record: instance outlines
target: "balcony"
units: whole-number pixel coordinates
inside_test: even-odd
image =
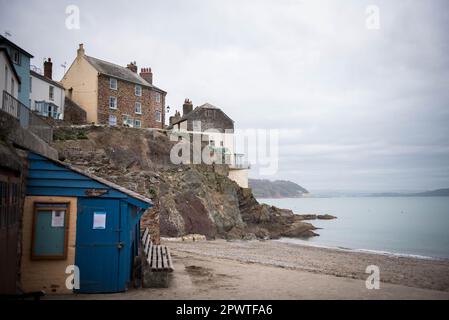
[[[245,154],[235,153],[233,159],[234,157],[234,160],[232,164],[230,165],[230,169],[250,169],[250,166],[246,158],[245,159]]]
[[[19,121],[21,127],[30,131],[39,137],[46,142],[49,143],[53,140],[53,131],[52,127],[26,106],[7,92],[3,91],[1,110],[9,114],[15,118]]]

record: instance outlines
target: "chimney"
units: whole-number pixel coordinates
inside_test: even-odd
[[[83,44],[79,44],[79,49],[77,51],[77,57],[78,59],[84,56],[85,54],[85,52]]]
[[[151,68],[141,68],[140,76],[146,81],[151,84],[152,84],[153,80],[153,76]]]
[[[44,63],[44,76],[49,79],[51,80],[52,78],[52,63],[51,58],[48,58],[48,60],[45,60]]]
[[[135,62],[130,62],[127,66],[127,68],[131,70],[132,72],[137,73],[138,70],[136,62],[134,61]]]
[[[170,125],[174,125],[172,124],[174,123],[180,119],[181,119],[181,117],[180,112],[176,110],[175,115],[170,117],[169,120]]]
[[[193,110],[193,105],[191,101],[187,98],[186,98],[183,105],[183,116],[185,116]]]

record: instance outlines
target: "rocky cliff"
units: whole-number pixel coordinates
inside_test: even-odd
[[[227,169],[223,166],[189,165],[173,165],[170,160],[170,150],[174,143],[169,140],[165,132],[156,130],[143,130],[128,128],[116,128],[92,126],[55,128],[55,141],[53,145],[60,153],[60,159],[153,199],[155,207],[144,214],[142,224],[150,227],[154,242],[158,242],[160,236],[178,237],[188,234],[202,234],[209,238],[244,239],[290,237],[308,237],[316,235],[312,225],[304,222],[291,211],[257,203],[250,189],[242,189],[233,181],[227,178]]]

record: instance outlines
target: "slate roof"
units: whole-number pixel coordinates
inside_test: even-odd
[[[34,58],[34,56],[17,45],[5,37],[1,35],[0,36],[0,44],[1,46],[6,45],[8,45],[21,52],[31,58]]]
[[[30,70],[30,74],[35,77],[47,82],[55,86],[61,88],[59,89],[64,89],[63,85],[62,84],[58,82],[48,78],[32,70]]]
[[[171,125],[173,125],[177,124],[186,120],[194,120],[197,118],[195,117],[198,112],[204,109],[210,109],[217,110],[221,111],[224,115],[226,117],[231,121],[234,122],[234,120],[233,120],[228,116],[219,108],[209,103],[205,103],[204,105],[198,106],[186,115],[184,115],[178,120]]]
[[[125,67],[86,55],[85,57],[88,62],[100,73],[109,76],[147,87],[154,87],[146,81],[136,73]]]

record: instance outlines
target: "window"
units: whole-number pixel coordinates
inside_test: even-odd
[[[53,86],[49,86],[49,99],[52,101],[54,101],[54,88]]]
[[[210,145],[211,147],[215,147],[215,141],[214,140],[210,140]]]
[[[128,115],[123,115],[123,123],[124,125],[129,127],[133,127],[134,123],[133,119]]]
[[[142,114],[142,109],[141,104],[140,102],[136,102],[135,105],[135,113],[138,114]]]
[[[51,117],[56,119],[60,119],[60,115],[58,106],[57,106],[52,103],[48,103],[44,101],[35,101],[35,105],[34,109],[39,115],[47,117]]]
[[[156,93],[155,98],[156,102],[159,103],[161,102],[161,97],[160,93]]]
[[[14,63],[20,65],[21,63],[21,59],[20,52],[17,50],[12,50],[11,53],[11,58]]]
[[[160,111],[156,111],[155,114],[155,118],[157,122],[161,122],[162,121],[161,117],[161,113]]]
[[[14,78],[11,78],[11,93],[14,97],[15,93],[15,83]]]
[[[21,214],[20,208],[21,190],[20,186],[21,186],[20,182],[18,178],[5,175],[0,173],[0,229],[6,228],[10,226],[16,225],[20,222],[19,218],[19,214]]]
[[[116,126],[117,124],[117,120],[116,116],[112,115],[109,115],[109,125],[112,126]]]
[[[8,77],[9,77],[8,73],[9,71],[7,66],[5,66],[5,77],[4,81],[5,85],[5,91],[8,91],[7,84],[8,86]]]
[[[67,255],[68,229],[68,221],[69,203],[34,203],[33,229],[32,236],[31,255],[32,259],[37,260],[61,260],[66,259]]]
[[[135,95],[137,96],[141,96],[142,94],[142,89],[140,85],[136,85],[135,88]]]
[[[109,99],[109,108],[112,109],[117,109],[117,98],[112,96]]]
[[[136,119],[134,125],[135,128],[141,128],[141,121]]]
[[[115,90],[117,90],[117,79],[113,78],[110,78],[110,89]]]

